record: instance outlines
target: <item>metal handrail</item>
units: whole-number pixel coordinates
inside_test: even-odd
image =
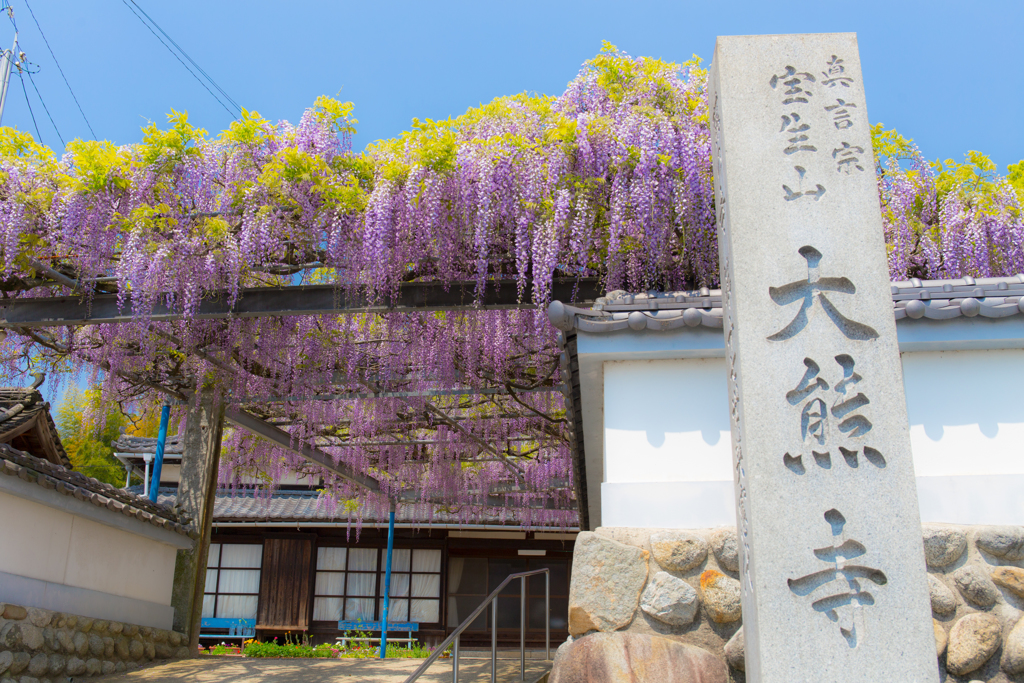
[[[496,607],[492,610],[491,683],[496,683],[497,677],[497,615],[496,602],[499,594],[512,580],[521,579],[521,589],[520,593],[521,605],[520,643],[521,647],[521,681],[525,681],[525,639],[526,617],[526,577],[538,574],[545,573],[545,623],[546,659],[550,659],[550,572],[548,567],[509,575],[434,651],[406,680],[405,683],[413,683],[436,661],[450,644],[454,643],[452,656],[453,662],[453,683],[458,683],[458,663],[459,651],[458,638],[483,611],[489,605],[494,603]]]

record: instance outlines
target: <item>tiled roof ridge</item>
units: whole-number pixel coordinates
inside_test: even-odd
[[[628,328],[635,330],[670,330],[685,327],[722,328],[722,295],[720,289],[703,288],[699,290],[631,293],[619,289],[597,299],[591,309],[573,307],[556,300],[548,306],[548,316],[553,325],[562,331],[609,332]],[[915,279],[891,282],[891,291],[895,318],[944,320],[963,316],[970,317],[1000,318],[1024,313],[1024,274],[1007,277],[985,278],[968,277],[944,280]]]
[[[171,530],[194,539],[199,536],[189,524],[190,520],[170,507],[156,504],[147,499],[76,472],[61,467],[13,448],[6,444],[0,444],[0,474],[19,477],[23,480],[93,504],[157,526]]]

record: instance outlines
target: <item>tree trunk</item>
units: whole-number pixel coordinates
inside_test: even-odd
[[[224,404],[215,402],[208,389],[193,395],[190,401],[183,442],[183,452],[177,498],[177,503],[193,520],[193,525],[200,535],[190,550],[179,550],[177,554],[172,599],[174,610],[174,630],[187,634],[190,653],[197,654],[207,562],[211,537],[213,511],[223,428]]]

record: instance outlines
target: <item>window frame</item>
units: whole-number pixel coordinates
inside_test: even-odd
[[[348,599],[362,599],[373,600],[373,621],[381,621],[386,567],[386,547],[321,543],[316,546],[316,556],[313,563],[314,572],[312,596],[313,604],[312,616],[316,614],[316,599],[331,598],[340,599],[342,617],[345,621],[345,611]],[[437,620],[432,622],[417,622],[428,628],[442,628],[445,616],[444,611],[445,573],[446,553],[444,547],[428,546],[404,546],[393,548],[397,550],[409,551],[409,569],[405,571],[398,571],[392,568],[392,587],[395,575],[404,575],[409,577],[408,595],[402,596],[389,596],[389,606],[396,600],[406,601],[406,622],[408,619],[412,600],[431,600],[437,604]],[[374,583],[374,596],[348,595],[348,574],[368,574],[372,572],[361,570],[348,570],[352,550],[373,550],[377,553],[376,576]],[[320,549],[341,548],[346,549],[345,570],[319,569]],[[438,594],[434,597],[412,597],[412,576],[432,576],[438,579]],[[328,574],[343,574],[342,594],[321,594],[318,590],[317,576],[322,572]],[[413,571],[415,551],[432,551],[440,553],[437,572]],[[311,626],[317,625],[321,628],[325,625],[330,624],[337,628],[337,620],[325,621],[311,618]]]
[[[216,566],[210,566],[209,550],[206,565],[206,572],[213,570],[217,572],[213,593],[206,592],[206,584],[204,580],[204,607],[206,597],[210,595],[214,598],[213,602],[212,617],[202,617],[206,618],[227,618],[234,619],[235,617],[217,617],[220,596],[256,597],[256,612],[250,617],[237,617],[239,619],[258,619],[259,606],[263,577],[263,541],[256,542],[247,539],[238,541],[230,540],[226,541],[222,540],[211,542],[211,546],[218,545]],[[223,570],[234,571],[258,571],[258,576],[255,593],[232,593],[220,591]],[[260,548],[259,555],[259,567],[227,566],[223,565],[224,548],[230,545],[241,545],[256,546]]]

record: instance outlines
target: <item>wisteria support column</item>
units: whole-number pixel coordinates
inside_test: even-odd
[[[190,652],[197,653],[207,560],[212,528],[212,519],[223,428],[224,404],[215,401],[211,391],[207,389],[191,396],[184,435],[182,462],[177,502],[192,519],[193,527],[200,533],[192,549],[178,551],[172,596],[174,611],[174,630],[188,634]]]

